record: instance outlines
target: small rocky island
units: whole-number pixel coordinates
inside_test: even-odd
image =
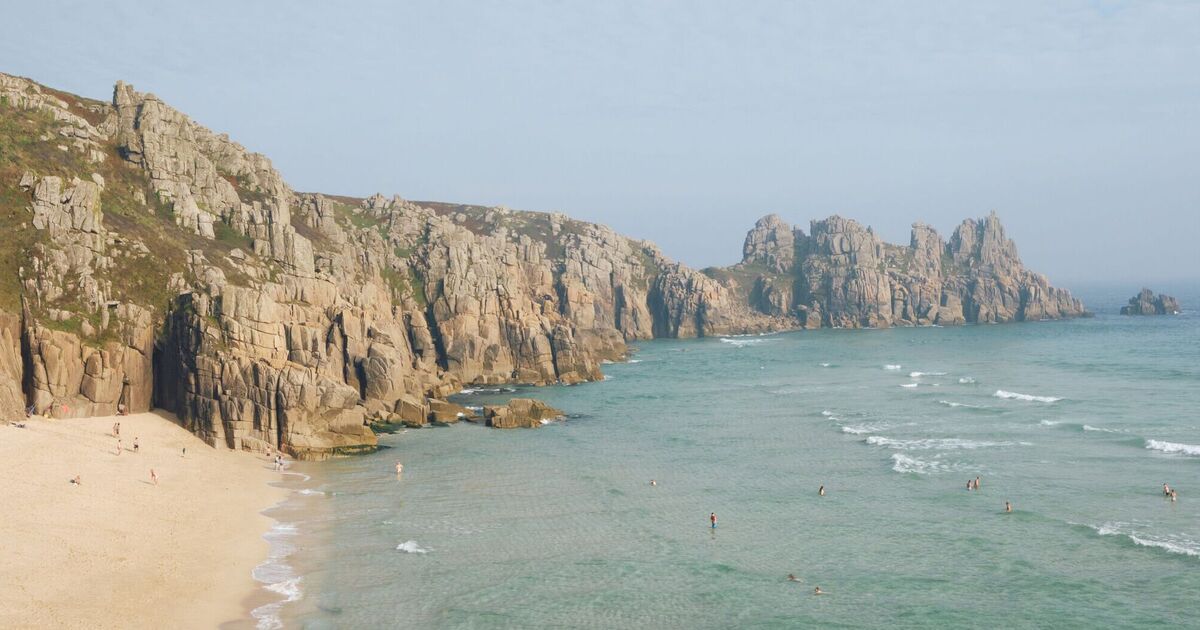
[[[1165,294],[1156,294],[1148,288],[1142,288],[1139,294],[1129,299],[1128,305],[1121,307],[1121,315],[1152,315],[1179,314],[1181,310],[1176,298]]]

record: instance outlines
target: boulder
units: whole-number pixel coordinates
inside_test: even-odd
[[[1165,294],[1156,294],[1148,288],[1143,288],[1140,292],[1129,300],[1128,304],[1122,307],[1120,313],[1124,315],[1153,315],[1176,314],[1182,312],[1177,300],[1173,297]]]
[[[564,413],[539,400],[524,398],[516,398],[511,400],[505,405],[488,405],[484,407],[484,416],[489,426],[500,429],[523,428],[537,428],[548,421],[563,417]]]

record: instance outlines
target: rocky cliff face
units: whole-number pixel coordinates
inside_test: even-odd
[[[1181,309],[1176,298],[1165,294],[1156,294],[1148,288],[1143,288],[1140,292],[1129,300],[1128,304],[1122,307],[1120,311],[1121,315],[1153,315],[1176,314],[1180,313]]]
[[[836,216],[812,223],[808,236],[772,215],[762,219],[746,237],[743,261],[732,269],[732,276],[746,291],[751,305],[762,314],[793,319],[799,327],[885,327],[899,325],[946,325],[970,322],[991,323],[1074,317],[1085,313],[1082,303],[1063,290],[1051,287],[1045,277],[1026,269],[994,212],[984,219],[963,221],[946,244],[934,229],[921,223],[914,223],[908,247],[884,244],[868,226]]]
[[[599,379],[601,362],[623,358],[630,340],[764,332],[800,327],[954,323],[1071,316],[1083,311],[1079,303],[1023,268],[995,218],[965,222],[946,245],[931,228],[915,227],[910,248],[885,245],[858,223],[835,217],[813,224],[810,237],[773,216],[762,219],[747,237],[742,265],[701,273],[669,260],[654,245],[560,215],[407,200],[379,195],[363,199],[294,192],[267,159],[203,127],[155,97],[118,82],[111,102],[92,101],[52,90],[25,79],[0,74],[0,227],[9,237],[0,248],[0,412],[12,419],[24,407],[63,418],[160,407],[176,412],[181,423],[214,444],[255,450],[270,445],[311,459],[373,447],[372,422],[403,422],[417,426],[446,416],[443,398],[467,385],[575,383]]]

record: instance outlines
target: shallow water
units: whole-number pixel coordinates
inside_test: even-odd
[[[606,382],[525,392],[572,413],[571,419],[535,430],[499,431],[468,424],[385,436],[381,453],[299,468],[313,477],[276,516],[297,527],[288,564],[301,579],[302,598],[282,608],[285,622],[296,627],[790,627],[798,625],[936,627],[1195,626],[1200,607],[1200,316],[1130,318],[1115,316],[1116,294],[1083,295],[1100,315],[1093,319],[1013,325],[859,331],[822,330],[769,336],[640,343],[635,362],[606,366]],[[461,398],[469,404],[499,401],[513,394],[479,392]],[[1160,495],[1164,480],[1181,490],[1177,504]],[[1200,304],[1194,292],[1177,294],[1187,308]],[[967,492],[966,481],[979,475],[982,490]],[[391,472],[397,459],[406,465],[402,480]],[[720,517],[717,530],[707,526],[712,511]]]

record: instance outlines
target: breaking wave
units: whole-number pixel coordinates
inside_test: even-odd
[[[1200,456],[1200,445],[1194,445],[1147,439],[1145,445],[1145,449],[1155,450],[1170,454],[1179,454],[1191,456]]]
[[[1004,399],[1011,399],[1031,402],[1054,403],[1063,399],[1060,397],[1040,396],[1011,392],[1003,390],[997,390],[992,396]]]
[[[1012,442],[977,441],[957,438],[947,438],[904,440],[890,438],[882,436],[870,436],[864,441],[869,445],[885,447],[900,450],[951,450],[966,449],[971,450],[980,448],[1012,446]]]
[[[958,383],[963,384],[972,384],[976,383],[976,379],[973,377],[967,376],[965,377],[961,377],[958,379]]]
[[[722,337],[720,341],[734,346],[739,348],[744,347],[761,344],[770,341],[776,340],[772,338],[734,338]]]
[[[918,387],[919,383],[908,383],[906,384],[901,384],[900,387],[905,388],[914,388]]]
[[[1082,525],[1092,530],[1099,536],[1115,536],[1122,537],[1138,546],[1154,548],[1171,553],[1184,555],[1192,557],[1200,557],[1200,543],[1180,535],[1152,535],[1137,531],[1134,527],[1127,523],[1117,522],[1107,522],[1099,526]]]
[[[908,373],[910,378],[920,378],[926,376],[944,376],[947,374],[944,372],[925,372],[916,371]]]
[[[902,365],[896,364],[887,364],[883,366],[884,370],[894,371],[902,369]]]
[[[431,549],[423,548],[414,540],[410,540],[400,544],[396,548],[397,550],[413,554],[425,554],[431,551]]]
[[[971,404],[955,402],[946,400],[939,400],[938,403],[949,407],[955,408],[960,407],[974,409],[984,409],[985,407],[977,405],[971,405]]]

